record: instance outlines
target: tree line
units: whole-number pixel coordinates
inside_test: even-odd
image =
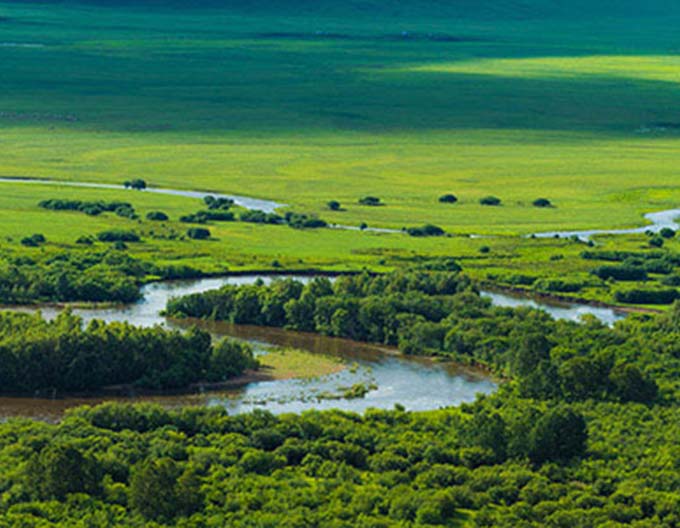
[[[25,393],[50,390],[73,392],[94,390],[113,385],[130,385],[153,389],[169,389],[182,388],[199,381],[222,381],[241,374],[247,369],[258,367],[249,345],[227,340],[213,346],[209,333],[193,328],[185,334],[160,328],[140,328],[124,323],[105,323],[96,320],[85,326],[81,318],[67,312],[61,313],[52,321],[46,321],[38,314],[0,312],[0,390],[4,393]]]

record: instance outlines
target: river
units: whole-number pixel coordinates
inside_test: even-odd
[[[315,353],[338,356],[353,366],[338,373],[311,379],[276,380],[255,382],[234,390],[196,394],[129,397],[55,398],[0,398],[0,417],[23,416],[52,421],[58,420],[66,409],[83,404],[94,404],[106,400],[155,402],[167,407],[190,405],[224,406],[233,414],[261,408],[277,413],[332,408],[360,412],[372,407],[390,409],[399,404],[410,410],[429,410],[473,401],[478,394],[489,394],[496,390],[497,384],[482,373],[451,363],[439,363],[423,358],[413,358],[395,355],[394,351],[377,346],[348,340],[272,328],[234,325],[207,321],[198,323],[216,337],[231,337],[251,342],[258,354],[273,346],[295,347]],[[170,298],[215,289],[227,284],[251,284],[258,280],[270,282],[278,276],[245,275],[184,281],[174,281],[148,284],[142,289],[143,299],[135,304],[120,307],[72,310],[86,321],[101,319],[108,322],[125,321],[141,326],[161,325],[168,328],[185,328],[190,322],[168,320],[160,314]],[[494,292],[481,292],[497,306],[527,306],[544,309],[555,318],[577,320],[584,314],[591,314],[609,325],[624,316],[612,309],[573,304],[556,304]],[[319,399],[323,393],[336,393],[357,383],[378,386],[363,398],[351,399]],[[40,310],[45,318],[54,318],[60,308],[45,307]],[[35,312],[34,308],[18,307],[16,311]],[[310,277],[297,277],[302,281],[309,281]]]

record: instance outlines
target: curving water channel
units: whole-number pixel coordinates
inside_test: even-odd
[[[680,209],[673,209],[663,211],[645,214],[644,218],[651,223],[643,227],[624,229],[612,229],[572,231],[558,231],[538,233],[531,235],[537,238],[568,238],[575,237],[587,242],[594,236],[601,235],[612,235],[643,234],[648,232],[659,233],[662,229],[669,228],[677,232],[680,226],[677,221],[680,217]]]
[[[648,232],[658,233],[665,228],[680,230],[680,225],[676,220],[680,219],[680,208],[644,214],[644,218],[651,223],[643,227],[624,229],[606,229],[571,231],[556,231],[536,233],[527,236],[538,238],[565,238],[576,237],[584,241],[590,240],[592,236],[605,235],[642,234]],[[210,196],[231,199],[238,206],[251,210],[260,210],[268,213],[272,213],[287,205],[269,200],[252,198],[238,195],[232,195],[199,191],[191,191],[162,188],[149,187],[142,191],[136,191],[200,199]],[[76,182],[36,178],[14,177],[0,177],[0,183],[46,185],[117,190],[124,190],[123,186],[119,185],[88,182]],[[335,224],[330,224],[329,228],[336,229],[390,234],[403,233],[401,229],[363,227]],[[471,238],[484,238],[488,237],[472,234]]]
[[[307,380],[296,379],[253,382],[233,390],[198,394],[178,395],[47,399],[37,398],[0,398],[0,416],[27,416],[47,420],[58,420],[65,410],[74,406],[114,400],[155,402],[168,407],[187,405],[223,406],[233,413],[245,412],[259,407],[277,413],[334,408],[360,412],[370,407],[389,409],[400,403],[410,410],[429,410],[471,401],[480,393],[487,394],[496,390],[496,384],[482,373],[450,363],[437,363],[425,358],[411,358],[395,355],[395,351],[382,347],[348,340],[273,328],[233,325],[225,323],[169,320],[160,315],[171,297],[212,290],[227,284],[251,284],[258,280],[269,282],[278,276],[247,275],[149,284],[143,288],[143,299],[137,303],[121,307],[72,310],[86,321],[101,319],[108,322],[125,321],[141,326],[162,325],[169,328],[181,328],[197,323],[217,337],[231,337],[251,342],[258,354],[273,346],[295,347],[315,353],[337,356],[352,367],[335,374]],[[493,292],[483,292],[496,306],[527,306],[543,309],[558,319],[578,320],[583,314],[591,314],[610,325],[623,316],[612,309],[570,304],[555,304]],[[323,399],[318,396],[339,391],[357,383],[378,386],[362,399]],[[45,318],[54,318],[61,308],[44,307],[40,310]],[[15,307],[15,311],[34,312],[35,308]],[[308,281],[311,277],[298,277],[302,281]]]

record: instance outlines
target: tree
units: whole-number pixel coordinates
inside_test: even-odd
[[[455,203],[459,200],[458,199],[455,195],[451,194],[445,194],[441,196],[440,196],[438,200],[440,203],[444,203],[451,204]]]
[[[161,521],[168,521],[174,518],[178,511],[179,498],[177,492],[177,483],[182,471],[176,462],[169,458],[146,460],[133,469],[130,484],[130,504],[138,512],[146,518]]]
[[[326,205],[327,205],[328,209],[334,211],[339,211],[341,208],[341,203],[335,200],[330,200],[332,201],[328,201]]]
[[[637,366],[630,364],[619,364],[613,368],[609,376],[609,380],[611,384],[614,395],[624,402],[632,401],[645,403],[653,401],[658,396],[658,387],[655,381],[644,376]]]
[[[97,494],[100,490],[102,474],[100,466],[94,459],[84,456],[76,447],[60,444],[47,446],[29,462],[26,471],[27,478],[31,489],[35,490],[42,499],[54,499],[63,500],[69,493],[80,493]]]
[[[539,464],[547,461],[564,460],[581,455],[585,452],[587,437],[586,423],[582,415],[567,407],[561,407],[550,410],[538,419],[529,436],[529,458],[534,462]]]
[[[532,202],[532,205],[536,207],[541,207],[543,208],[548,207],[552,207],[552,203],[548,199],[544,198],[538,198]]]

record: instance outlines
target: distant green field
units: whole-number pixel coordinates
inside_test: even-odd
[[[560,229],[643,226],[643,213],[676,207],[680,201],[680,62],[673,50],[679,10],[660,0],[642,8],[635,2],[588,3],[528,2],[433,2],[428,10],[416,2],[359,3],[302,2],[292,14],[268,2],[204,2],[192,7],[149,2],[135,5],[0,3],[0,56],[3,66],[0,97],[0,175],[118,183],[137,176],[152,185],[240,194],[277,200],[297,212],[314,213],[333,223],[401,228],[433,223],[453,234],[499,235],[485,240],[463,237],[417,240],[404,236],[330,231],[300,232],[285,228],[234,224],[211,227],[217,239],[204,245],[157,240],[132,251],[160,261],[187,260],[207,270],[268,267],[274,259],[290,267],[320,266],[332,269],[391,266],[419,255],[447,255],[470,259],[469,267],[511,274],[528,267],[532,272],[558,274],[583,267],[548,259],[553,252],[577,255],[582,248],[564,241],[528,241],[515,235]],[[67,195],[84,198],[106,192],[27,188],[0,183],[0,235],[13,243],[29,231],[45,232],[52,241],[70,245],[79,235],[126,222],[108,214],[93,220],[74,213],[49,213],[35,208],[38,199]],[[140,210],[163,209],[175,217],[200,207],[182,199],[143,195],[134,198]],[[363,195],[379,196],[387,205],[369,208],[356,203]],[[501,207],[482,207],[477,201],[488,194],[503,199]],[[436,198],[449,191],[460,198],[456,205],[439,204]],[[530,205],[538,197],[549,198],[556,207],[540,209]],[[341,201],[343,212],[326,211],[328,200]],[[644,245],[643,236],[610,244]],[[491,246],[491,256],[480,256],[479,247]]]

